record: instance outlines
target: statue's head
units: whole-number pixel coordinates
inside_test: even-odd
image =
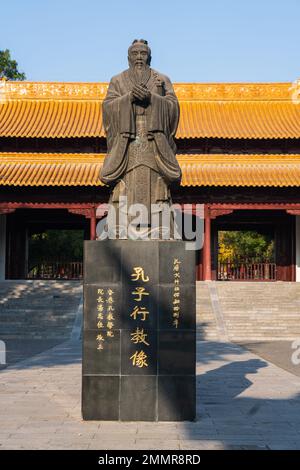
[[[139,40],[135,39],[132,43],[128,50],[128,58],[129,66],[139,70],[143,69],[150,65],[151,61],[151,50],[146,40],[142,39]]]

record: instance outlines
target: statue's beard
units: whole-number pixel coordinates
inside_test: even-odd
[[[136,84],[146,84],[149,79],[151,71],[150,70],[150,66],[147,64],[141,64],[143,65],[137,64],[131,64],[129,68],[129,72],[131,80]]]
[[[133,67],[135,72],[137,73],[141,73],[146,70],[146,69],[150,67],[148,65],[143,63],[144,64],[134,64]]]

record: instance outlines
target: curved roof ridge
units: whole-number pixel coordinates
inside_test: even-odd
[[[299,82],[293,82],[174,82],[174,88],[179,100],[225,99],[248,100],[267,100],[271,99],[280,100],[284,99],[288,101],[291,97],[291,92]],[[49,82],[19,81],[0,80],[0,100],[9,99],[52,99],[57,100],[64,99],[75,100],[79,99],[84,100],[103,100],[105,96],[108,86],[108,82]]]

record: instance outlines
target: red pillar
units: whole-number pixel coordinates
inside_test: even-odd
[[[96,240],[96,209],[94,208],[91,209],[90,226],[90,240]]]
[[[205,204],[204,211],[205,222],[204,227],[204,236],[203,259],[203,279],[206,280],[211,280],[211,226],[210,211],[209,207]]]

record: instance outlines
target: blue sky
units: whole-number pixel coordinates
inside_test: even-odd
[[[142,1],[132,0],[1,0],[0,31],[0,49],[10,49],[14,58],[18,61],[20,70],[25,72],[29,81],[108,81],[110,77],[127,67],[127,49],[132,40],[140,37],[148,40],[152,50],[152,67],[170,76],[172,81],[185,82],[293,81],[300,76],[300,0],[155,0]]]

